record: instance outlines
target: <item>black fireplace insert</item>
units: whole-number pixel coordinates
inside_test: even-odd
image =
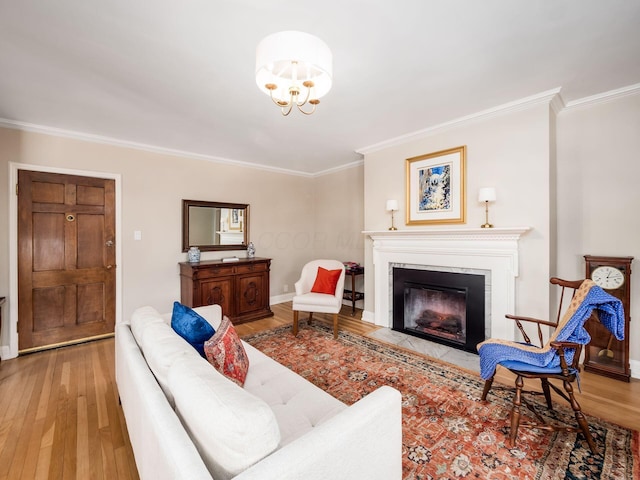
[[[477,353],[476,345],[485,339],[485,275],[404,268],[393,268],[393,329],[402,332],[473,353]]]

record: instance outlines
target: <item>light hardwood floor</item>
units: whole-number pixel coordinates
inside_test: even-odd
[[[138,478],[115,383],[114,360],[114,339],[103,340],[27,355],[0,363],[0,479],[134,479]],[[583,372],[581,378],[582,391],[578,398],[586,414],[603,418],[630,428],[640,429],[640,381],[636,380],[626,383]],[[292,322],[291,303],[273,305],[274,317],[236,326],[240,335],[261,331]],[[344,307],[340,318],[340,329],[364,335],[379,328],[359,320],[360,310],[352,317],[350,308]],[[512,385],[513,379],[505,373],[498,373],[498,380]],[[316,313],[313,318],[331,325],[330,316]]]
[[[114,368],[114,338],[26,355],[0,363],[0,479],[138,479],[137,473],[122,412],[118,402]]]

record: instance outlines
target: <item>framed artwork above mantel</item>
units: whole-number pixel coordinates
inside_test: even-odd
[[[453,148],[406,159],[406,225],[445,224],[465,223],[466,219],[466,146]]]

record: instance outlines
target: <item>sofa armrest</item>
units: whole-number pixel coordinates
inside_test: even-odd
[[[212,304],[194,308],[193,310],[200,315],[216,330],[218,329],[221,323],[222,317],[222,309],[220,305],[216,304]]]
[[[141,480],[213,480],[195,447],[150,370],[131,332],[129,325],[119,324],[115,327],[116,369],[116,382],[139,475]]]
[[[311,431],[275,452],[237,476],[233,480],[294,480],[303,478],[307,480],[351,480],[361,478],[369,480],[400,480],[402,476],[402,440],[401,395],[397,390],[387,386],[383,386]]]

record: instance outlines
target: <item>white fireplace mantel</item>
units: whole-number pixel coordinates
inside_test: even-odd
[[[530,227],[484,228],[437,228],[425,230],[364,231],[373,241],[374,286],[375,296],[375,324],[386,327],[392,327],[392,295],[390,270],[393,264],[407,264],[434,267],[484,270],[490,272],[491,279],[490,316],[490,331],[491,337],[513,340],[515,336],[513,326],[505,320],[505,314],[515,312],[515,279],[518,275],[518,242],[521,236],[530,230]]]

